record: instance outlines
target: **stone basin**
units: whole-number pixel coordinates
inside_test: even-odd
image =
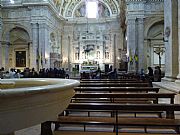
[[[15,131],[35,125],[42,123],[49,120],[56,120],[58,115],[67,107],[70,102],[71,98],[74,94],[74,87],[79,85],[79,81],[75,80],[67,79],[62,79],[40,78],[28,78],[26,79],[1,79],[0,82],[0,135],[6,135],[11,134]]]

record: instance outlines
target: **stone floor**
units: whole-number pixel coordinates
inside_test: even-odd
[[[31,127],[21,130],[15,132],[15,135],[40,135],[40,125],[36,125],[36,126]],[[175,98],[175,103],[180,103],[180,94],[178,94]],[[159,101],[162,103],[168,103],[170,102],[164,99],[163,99]],[[160,92],[174,92],[172,91],[168,91],[165,89],[160,89]],[[180,119],[180,113],[174,113],[176,114],[176,118]],[[54,127],[54,125],[52,125],[52,130]],[[87,134],[89,135],[88,132]],[[56,134],[59,135],[61,134]],[[140,135],[142,135],[141,133]]]

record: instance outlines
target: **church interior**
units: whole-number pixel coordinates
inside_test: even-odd
[[[175,133],[180,134],[180,101],[179,93],[180,93],[180,0],[0,0],[0,85],[2,80],[18,78],[68,78],[80,81],[80,85],[74,88],[79,103],[78,107],[86,108],[82,105],[87,103],[87,108],[91,110],[90,101],[85,101],[82,97],[93,98],[92,94],[87,93],[83,96],[79,94],[85,91],[93,91],[96,87],[97,91],[104,91],[99,87],[117,87],[124,90],[122,87],[137,87],[131,90],[134,91],[138,88],[147,92],[143,95],[140,91],[138,98],[154,96],[156,97],[157,101],[152,100],[153,104],[159,105],[158,98],[162,98],[159,102],[163,104],[169,102],[178,106],[173,107],[171,106],[166,107],[162,106],[150,106],[153,108],[160,108],[151,110],[149,106],[144,106],[145,112],[156,112],[159,116],[162,111],[167,113],[165,117],[177,120],[175,124],[169,122],[163,126],[168,127],[172,127],[176,130],[170,133],[164,129],[164,133],[174,134]],[[16,131],[12,133],[5,133],[0,131],[0,135],[66,135],[76,135],[76,132],[70,132],[58,131],[53,133],[49,131],[50,126],[57,130],[60,124],[54,122],[49,126],[47,122],[43,123],[42,120],[37,127],[28,127],[24,130]],[[116,119],[116,123],[113,126],[112,121],[109,125],[103,120],[99,120],[93,119],[93,122],[86,123],[80,122],[81,128],[94,123],[104,123],[101,125],[114,127],[112,133],[101,131],[95,134],[96,130],[92,132],[77,133],[77,134],[88,135],[93,133],[95,135],[108,135],[117,134],[122,131],[117,126],[128,126]],[[114,96],[121,98],[121,96],[134,98],[132,93],[127,96],[127,92],[119,94],[116,88],[108,88],[110,94],[94,94],[101,96],[97,99],[104,99],[108,96],[113,97],[109,99],[115,104],[117,101],[111,92],[115,90]],[[103,101],[98,100],[99,106],[95,103],[91,113],[100,113],[105,112],[104,108],[110,108]],[[65,113],[70,113],[76,106],[74,97]],[[66,120],[65,116],[59,119],[67,125],[75,119]],[[143,124],[144,126],[145,134],[149,135],[146,127],[153,126],[147,122]],[[118,107],[114,104],[115,111],[110,114],[119,117],[117,113]],[[143,109],[134,109],[142,106],[137,106],[133,108],[136,115]],[[149,89],[153,91],[157,94],[147,94]],[[103,110],[102,112],[94,111],[98,107]],[[131,133],[123,135],[137,135],[138,133]],[[125,108],[124,104],[120,103],[119,107]],[[7,94],[1,94],[1,85],[0,88],[0,97]],[[110,70],[117,74],[110,75]],[[124,109],[123,113],[130,110]],[[134,80],[138,76],[138,82]],[[82,110],[79,114],[84,115]],[[74,123],[79,124],[77,119]],[[168,107],[173,109],[168,111]],[[148,78],[148,87],[147,84],[147,76]],[[92,73],[96,73],[95,77]],[[150,69],[152,73],[150,76]]]

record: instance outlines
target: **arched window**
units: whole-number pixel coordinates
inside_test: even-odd
[[[87,9],[86,7],[87,13],[87,18],[96,18],[97,16],[98,7],[98,3],[97,0],[87,0],[86,5]]]

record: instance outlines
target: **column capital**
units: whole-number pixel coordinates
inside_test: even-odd
[[[140,21],[144,22],[144,19],[146,18],[142,17],[141,18],[137,18],[138,21]]]
[[[127,18],[127,24],[130,25],[135,25],[136,22],[136,18]]]
[[[38,23],[31,23],[33,29],[37,29],[38,27]]]
[[[39,28],[41,29],[45,29],[49,27],[47,23],[39,23]]]

